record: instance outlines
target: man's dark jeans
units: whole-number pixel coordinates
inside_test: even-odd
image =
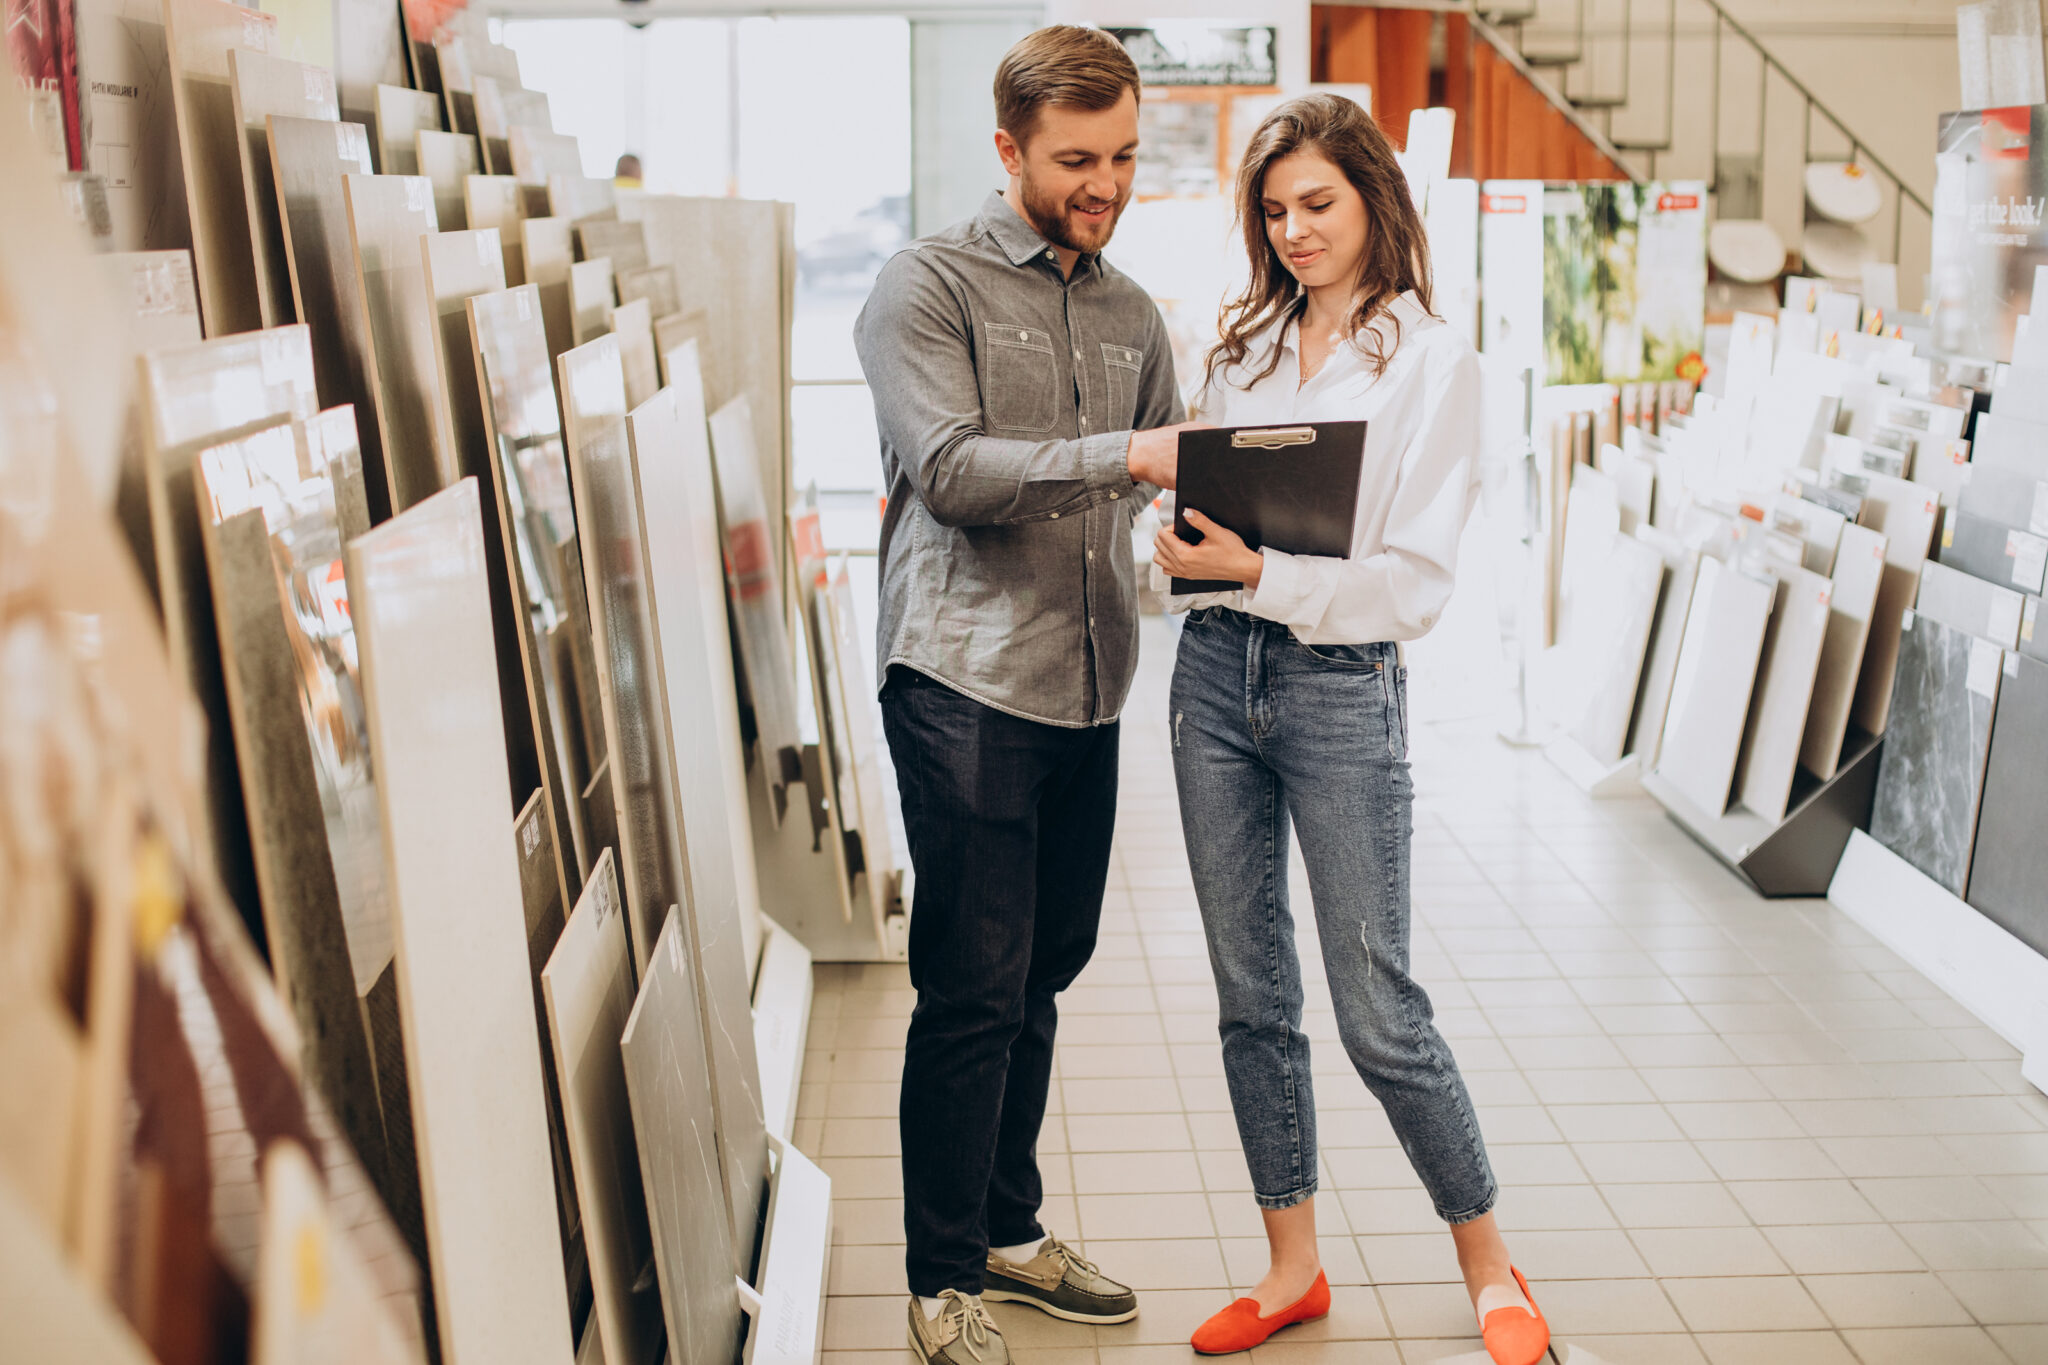
[[[898,779],[916,881],[909,945],[910,979],[919,994],[906,1041],[900,1112],[908,1280],[911,1292],[930,1297],[948,1289],[979,1294],[989,1247],[1036,1242],[1046,1234],[1036,1218],[1043,1196],[1035,1149],[1047,1101],[1057,1018],[1055,998],[1086,966],[1095,945],[1110,855],[1117,791],[1119,726],[1070,729],[1025,720],[981,704],[912,669],[892,667],[881,697],[885,730]]]

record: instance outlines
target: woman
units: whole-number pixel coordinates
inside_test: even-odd
[[[1301,1030],[1303,995],[1287,895],[1289,821],[1299,832],[1341,1039],[1450,1230],[1488,1352],[1499,1365],[1533,1365],[1548,1348],[1548,1329],[1509,1257],[1492,1212],[1498,1193],[1470,1099],[1423,990],[1409,975],[1411,806],[1405,680],[1397,642],[1425,635],[1451,594],[1456,547],[1476,493],[1481,379],[1472,349],[1432,314],[1425,233],[1390,144],[1366,111],[1344,98],[1318,93],[1283,104],[1253,134],[1236,189],[1251,267],[1247,290],[1226,309],[1200,404],[1202,420],[1230,427],[1364,419],[1368,436],[1350,559],[1256,551],[1190,507],[1198,545],[1161,533],[1154,563],[1177,578],[1242,581],[1244,591],[1174,599],[1187,616],[1171,691],[1171,725],[1184,835],[1219,992],[1225,1071],[1270,1250],[1270,1269],[1253,1292],[1202,1325],[1192,1343],[1205,1354],[1249,1349],[1283,1326],[1324,1315],[1331,1301],[1315,1238],[1316,1144],[1308,1042]]]

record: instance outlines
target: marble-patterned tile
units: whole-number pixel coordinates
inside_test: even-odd
[[[1965,890],[2001,674],[2002,653],[1996,646],[1914,612],[1902,621],[1896,686],[1881,758],[1870,828],[1871,836],[1958,896]]]
[[[1995,520],[1954,509],[1944,517],[1938,561],[1962,572],[2030,594],[2039,595],[2044,588],[2044,573],[2048,573],[2048,543],[2022,526],[2015,528],[2009,522],[2030,520],[2031,507],[2014,509],[2005,520]]]

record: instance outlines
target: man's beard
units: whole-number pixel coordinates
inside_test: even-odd
[[[1100,227],[1093,229],[1083,226],[1077,231],[1068,213],[1073,200],[1042,197],[1036,193],[1027,176],[1021,182],[1021,196],[1027,220],[1050,243],[1056,247],[1080,253],[1098,252],[1107,245],[1129,197],[1121,195],[1115,202],[1110,214]]]

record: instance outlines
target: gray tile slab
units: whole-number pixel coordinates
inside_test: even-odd
[[[1903,625],[1898,665],[1897,698],[1881,758],[1870,828],[1872,836],[1954,894],[1964,895],[2002,669],[2002,654],[1995,646],[1925,616],[1911,614]]]
[[[2001,681],[1983,791],[1976,846],[1968,888],[1968,902],[2037,951],[2048,956],[2048,840],[2041,837],[2048,824],[2048,665],[2030,657],[2012,656]]]
[[[2044,588],[2044,571],[2048,571],[2048,537],[2044,537],[1954,508],[1944,518],[1938,554],[1939,562],[1975,577],[2038,596]]]
[[[2023,595],[2014,589],[1969,574],[1947,564],[1930,561],[1922,566],[1920,585],[1914,608],[1919,614],[1966,633],[1987,640],[2006,650],[2017,646],[2024,606]]]

